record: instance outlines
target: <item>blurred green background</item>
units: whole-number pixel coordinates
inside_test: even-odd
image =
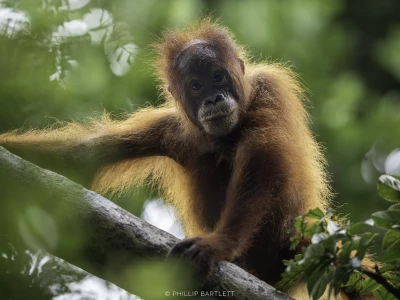
[[[161,103],[149,63],[152,58],[150,46],[164,29],[186,26],[202,16],[210,14],[233,32],[238,42],[245,45],[255,60],[289,61],[307,89],[310,101],[309,109],[313,122],[312,126],[318,141],[324,146],[339,211],[355,222],[368,219],[371,213],[388,205],[378,198],[376,183],[380,174],[400,172],[400,1],[396,0],[312,0],[224,1],[176,0],[172,1],[152,0],[120,0],[116,1],[92,0],[26,0],[14,1],[0,0],[0,132],[17,128],[44,127],[58,120],[78,120],[107,111],[117,116],[125,112],[131,112],[146,103]],[[135,194],[116,200],[124,208],[140,216],[144,201],[152,197],[146,189]]]

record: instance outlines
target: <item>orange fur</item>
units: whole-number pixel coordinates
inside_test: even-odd
[[[99,120],[92,120],[84,124],[71,123],[61,127],[44,130],[33,130],[22,133],[11,132],[0,135],[0,144],[18,152],[23,150],[78,161],[78,165],[94,159],[97,173],[92,183],[93,189],[103,192],[123,193],[135,186],[144,184],[150,177],[151,182],[158,185],[164,198],[175,206],[189,236],[201,236],[199,246],[213,253],[217,259],[226,259],[234,261],[268,282],[275,283],[282,268],[281,259],[289,256],[287,231],[293,227],[294,218],[316,207],[327,208],[331,194],[325,169],[325,161],[320,148],[309,128],[309,117],[305,108],[304,92],[295,75],[289,68],[281,64],[267,62],[255,64],[250,61],[244,49],[235,43],[228,30],[206,19],[201,21],[184,31],[168,31],[155,46],[158,56],[154,65],[160,84],[161,92],[166,100],[165,104],[157,108],[149,107],[130,114],[125,121],[113,121],[106,115]],[[246,103],[241,108],[240,131],[232,143],[217,141],[200,130],[189,121],[182,104],[184,100],[178,84],[174,81],[175,75],[172,63],[177,54],[186,44],[195,39],[207,40],[222,53],[230,53],[244,61],[245,72],[244,76],[233,76],[234,86],[240,86]],[[235,67],[231,57],[222,57],[223,63],[232,71]],[[168,87],[172,84],[179,87],[175,99],[168,93]]]
[[[254,110],[248,118],[260,123],[259,130],[250,133],[249,139],[259,141],[260,145],[267,146],[274,143],[284,152],[291,156],[292,163],[296,166],[291,172],[293,184],[289,193],[302,195],[302,211],[306,212],[316,207],[326,208],[331,195],[325,170],[325,161],[320,149],[308,127],[309,116],[304,106],[305,99],[303,90],[296,78],[295,74],[287,67],[281,64],[273,63],[253,64],[245,60],[247,55],[244,49],[235,44],[235,53],[245,61],[246,69],[245,79],[256,87],[250,97],[254,99]],[[94,184],[94,188],[103,191],[110,189],[116,192],[123,191],[143,182],[150,174],[157,183],[162,185],[163,196],[177,207],[190,220],[197,219],[191,214],[196,214],[196,210],[187,205],[192,206],[189,199],[194,199],[196,191],[190,186],[190,175],[172,160],[158,158],[134,159],[122,162],[117,166],[106,167],[97,177]],[[219,40],[224,39],[227,43],[231,43],[231,36],[226,29],[216,24],[202,21],[197,23],[185,31],[168,31],[155,47],[158,53],[158,57],[154,64],[161,87],[162,93],[166,98],[167,103],[173,103],[179,106],[175,109],[180,110],[179,104],[173,100],[167,90],[170,74],[170,63],[175,53],[191,40],[218,36]],[[184,133],[192,139],[199,139],[197,129],[185,118]],[[280,101],[274,101],[275,108],[265,107],[265,103],[276,99]],[[192,226],[187,226],[187,231],[191,235],[199,231],[192,230]],[[279,145],[282,140],[293,144],[289,147],[285,144]],[[275,132],[279,126],[283,127],[281,133]],[[273,119],[274,126],[269,126]]]

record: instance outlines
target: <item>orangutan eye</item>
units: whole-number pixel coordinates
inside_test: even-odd
[[[213,82],[218,82],[216,83],[223,81],[224,77],[225,76],[221,73],[215,73],[213,78]]]
[[[192,84],[192,90],[197,90],[201,89],[202,85],[198,82],[196,82]]]

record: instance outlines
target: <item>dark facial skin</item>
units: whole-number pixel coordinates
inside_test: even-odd
[[[218,53],[207,43],[194,41],[194,43],[185,47],[177,58],[178,79],[181,86],[180,91],[183,96],[182,103],[186,113],[191,121],[209,135],[216,137],[220,137],[228,135],[237,125],[239,121],[239,97],[236,91],[234,83],[230,74],[218,58]]]

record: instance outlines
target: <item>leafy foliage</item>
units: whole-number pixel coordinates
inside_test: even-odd
[[[330,296],[336,296],[343,289],[348,292],[356,292],[360,295],[372,293],[378,299],[397,299],[400,295],[400,176],[382,175],[379,179],[378,190],[382,198],[388,201],[398,203],[390,206],[388,210],[373,213],[371,219],[364,222],[342,225],[329,215],[333,212],[329,210],[325,214],[318,208],[310,211],[304,216],[297,217],[295,221],[296,234],[291,239],[292,249],[296,249],[300,243],[309,242],[308,246],[303,248],[301,254],[296,255],[293,260],[285,261],[287,268],[282,279],[278,284],[278,288],[286,291],[299,280],[307,281],[307,289],[312,299],[319,299],[327,290]],[[382,248],[385,252],[382,265],[365,260],[367,251],[374,243],[378,234],[371,231],[376,227],[386,231],[382,244]]]

